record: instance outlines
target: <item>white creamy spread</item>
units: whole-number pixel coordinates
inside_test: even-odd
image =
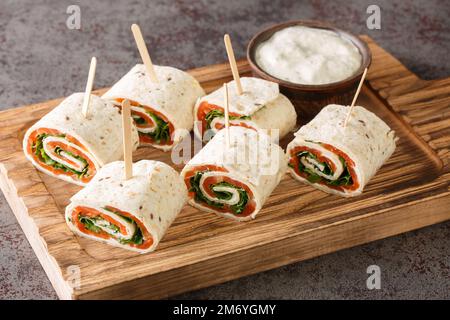
[[[255,58],[258,66],[271,75],[280,79],[299,84],[316,85],[337,82],[345,79],[355,74],[362,62],[362,57],[357,47],[348,40],[340,36],[336,33],[328,30],[299,26],[293,26],[281,30],[274,33],[271,38],[259,45],[256,49]]]

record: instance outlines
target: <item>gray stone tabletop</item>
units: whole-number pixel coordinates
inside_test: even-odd
[[[450,77],[450,2],[437,0],[429,1],[331,1],[219,0],[213,1],[175,0],[86,1],[74,0],[0,0],[0,108],[4,109],[42,101],[84,90],[90,57],[96,55],[98,59],[96,87],[110,86],[140,59],[130,34],[130,25],[135,22],[140,24],[155,63],[171,65],[184,69],[226,61],[222,40],[223,33],[230,33],[237,57],[244,57],[247,41],[260,29],[275,23],[296,19],[316,19],[325,20],[357,34],[368,34],[415,73],[426,79]],[[437,225],[320,257],[179,296],[174,298],[223,299],[313,299],[317,298],[360,299],[402,298],[403,299],[450,299],[450,221]],[[4,198],[0,193],[0,299],[57,299],[56,294]],[[369,265],[378,265],[381,271],[381,290],[368,290],[366,286],[367,275],[366,270]],[[373,3],[381,8],[381,30],[368,30],[366,9]],[[79,5],[81,10],[81,30],[71,30],[66,26],[67,8],[71,5]]]

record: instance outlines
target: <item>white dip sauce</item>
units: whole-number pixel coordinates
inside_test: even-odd
[[[300,26],[293,26],[281,30],[274,33],[271,38],[264,42],[257,47],[255,55],[256,62],[260,68],[274,77],[294,83],[301,84],[316,85],[337,82],[345,79],[355,74],[362,62],[362,58],[358,48],[348,40],[340,36],[335,32],[322,29],[312,28]]]

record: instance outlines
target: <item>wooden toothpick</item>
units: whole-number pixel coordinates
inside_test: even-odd
[[[229,126],[230,128],[229,121],[229,112],[228,93],[228,86],[225,82],[224,85],[224,107],[225,123],[225,127],[226,133],[225,131],[226,139],[226,143],[228,149],[230,146],[230,137]]]
[[[96,67],[97,62],[96,57],[92,57],[90,64],[90,66],[88,76],[83,103],[82,108],[82,113],[85,118],[87,117],[88,113],[88,109],[90,101],[91,94],[95,77]]]
[[[122,101],[122,118],[123,140],[123,151],[124,155],[125,175],[125,180],[131,179],[133,175],[133,171],[132,164],[133,166],[132,153],[131,127],[131,121],[132,121],[131,117],[130,104],[129,100],[126,99]]]
[[[146,45],[139,26],[137,24],[133,24],[131,27],[132,32],[141,57],[144,65],[145,65],[146,69],[149,74],[152,81],[156,83],[158,83],[158,79],[152,62]]]
[[[366,76],[368,70],[369,69],[365,68],[356,92],[350,107],[343,126],[345,128],[351,116],[352,110],[355,104],[360,92]]]
[[[234,80],[236,83],[237,91],[239,95],[241,95],[243,91],[237,66],[231,42],[230,37],[228,34],[224,34],[224,39],[226,50],[228,57]]]

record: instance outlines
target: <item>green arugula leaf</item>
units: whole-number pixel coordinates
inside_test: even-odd
[[[85,227],[87,229],[91,231],[96,233],[100,233],[102,230],[102,229],[94,224],[94,222],[95,218],[91,218],[84,216],[79,216],[79,220]]]
[[[342,158],[341,158],[344,164],[345,168],[343,172],[340,177],[336,180],[326,182],[330,185],[335,186],[341,186],[352,185],[353,183],[353,181],[347,166],[346,165],[345,160]]]
[[[307,168],[304,168],[304,172],[308,173],[307,180],[311,183],[316,183],[322,180],[323,178],[317,174],[313,171]]]
[[[146,123],[145,119],[138,116],[133,116],[133,120],[134,120],[136,124],[141,125]]]
[[[160,144],[166,142],[170,140],[170,132],[169,123],[165,121],[161,118],[155,114],[149,111],[146,111],[150,116],[154,122],[156,127],[154,131],[152,132],[144,133],[140,133],[147,135],[153,139],[157,144]],[[145,119],[144,122],[145,124]]]
[[[140,228],[137,228],[136,231],[133,236],[131,240],[132,243],[139,245],[143,243],[143,236],[142,232]]]
[[[216,109],[209,111],[208,113],[205,117],[205,119],[207,123],[207,129],[211,129],[211,123],[215,118],[219,117],[224,118],[224,112],[220,110]],[[230,120],[238,120],[236,119],[245,120],[249,120],[252,118],[249,116],[231,116],[230,114],[229,119]]]

